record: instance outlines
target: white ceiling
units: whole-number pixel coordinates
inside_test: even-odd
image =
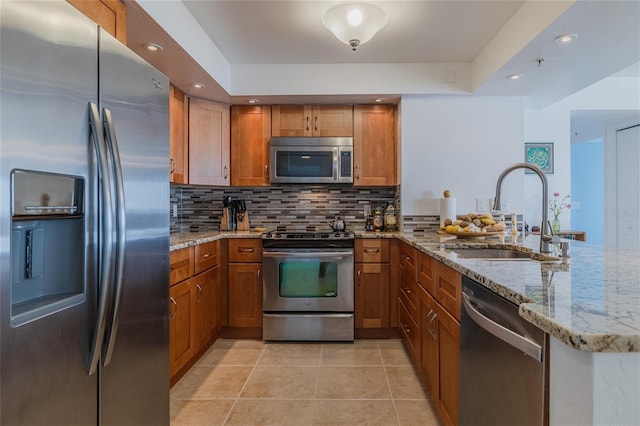
[[[372,1],[388,14],[388,23],[372,40],[354,51],[337,40],[322,24],[322,14],[339,1],[293,0],[182,0],[183,7],[209,40],[201,40],[203,46],[211,42],[228,62],[232,78],[246,74],[247,69],[269,66],[282,70],[295,64],[316,64],[328,66],[367,65],[372,72],[390,64],[406,75],[419,79],[416,66],[433,66],[439,64],[459,64],[458,81],[467,78],[466,87],[459,81],[456,94],[522,96],[531,107],[548,105],[623,69],[628,73],[638,73],[638,67],[627,68],[640,61],[640,0],[567,0],[409,0]],[[128,26],[129,46],[168,75],[176,86],[191,95],[235,103],[245,103],[249,93],[231,93],[220,86],[210,72],[187,52],[135,3],[131,0],[127,2],[129,15]],[[301,93],[292,89],[292,96],[269,96],[266,79],[253,78],[245,92],[254,88],[266,102],[323,100],[327,102],[350,99],[357,103],[363,93]],[[522,10],[533,4],[554,6],[561,3],[571,6],[542,29],[535,15],[527,20],[516,20]],[[496,53],[497,49],[490,50],[502,36],[503,46],[508,44],[505,33],[519,41],[513,52],[503,48],[502,57],[493,60],[500,64],[488,75],[478,78],[477,63]],[[382,83],[377,91],[396,101],[402,96],[439,94],[426,89],[413,92],[400,89],[390,93]],[[160,56],[141,50],[141,44],[150,41],[160,42],[166,47]],[[561,46],[553,41],[561,33],[578,33],[578,39],[569,46]],[[207,89],[195,93],[190,86],[193,81],[206,82]],[[518,82],[506,81],[505,76],[513,73],[524,74]],[[545,59],[540,66],[536,61],[539,57]],[[365,80],[370,76],[364,71],[361,78]],[[166,5],[176,0],[155,3]],[[388,84],[397,83],[389,78]]]

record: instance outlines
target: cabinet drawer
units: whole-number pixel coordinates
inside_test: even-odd
[[[195,273],[197,274],[219,264],[220,258],[219,241],[213,241],[201,244],[200,244],[195,247]]]
[[[183,249],[177,250],[170,253],[170,285],[176,284],[194,275],[194,247],[188,247]]]
[[[435,273],[436,275],[435,267],[438,262],[430,256],[424,253],[420,252],[418,255],[418,263],[417,267],[418,283],[433,296],[437,295],[436,294]]]
[[[417,279],[417,260],[418,250],[406,243],[402,243],[400,246],[400,266],[406,270],[407,270],[407,273],[412,274],[414,283]]]
[[[414,319],[418,318],[418,305],[417,284],[414,277],[415,275],[410,271],[402,267],[400,269],[400,298],[404,303],[407,309]]]
[[[262,239],[250,239],[244,238],[242,239],[230,239],[228,242],[228,252],[229,262],[236,263],[255,263],[262,262]]]
[[[458,322],[460,321],[461,307],[461,279],[462,277],[460,273],[440,262],[437,262],[436,273],[436,299]]]
[[[407,348],[411,355],[414,362],[417,360],[418,342],[418,335],[419,335],[417,323],[409,313],[407,308],[401,300],[399,302],[399,324],[400,332],[406,344]]]
[[[355,239],[354,255],[355,261],[357,263],[389,263],[389,240],[383,239],[364,239]]]

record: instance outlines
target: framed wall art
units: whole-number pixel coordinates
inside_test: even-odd
[[[525,162],[539,167],[545,174],[554,174],[554,160],[553,143],[525,143]],[[525,169],[525,174],[532,174],[535,172]]]

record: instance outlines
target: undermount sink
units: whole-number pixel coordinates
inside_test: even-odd
[[[553,261],[560,260],[556,257],[532,252],[527,252],[508,248],[450,248],[449,250],[458,255],[458,257],[466,259],[477,259],[500,260],[526,260],[549,261]]]

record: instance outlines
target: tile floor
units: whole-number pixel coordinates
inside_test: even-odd
[[[397,340],[358,340],[353,343],[267,343],[256,340],[241,340],[219,339],[209,350],[171,390],[171,425],[368,425],[440,425],[431,397],[422,385],[401,342]]]

